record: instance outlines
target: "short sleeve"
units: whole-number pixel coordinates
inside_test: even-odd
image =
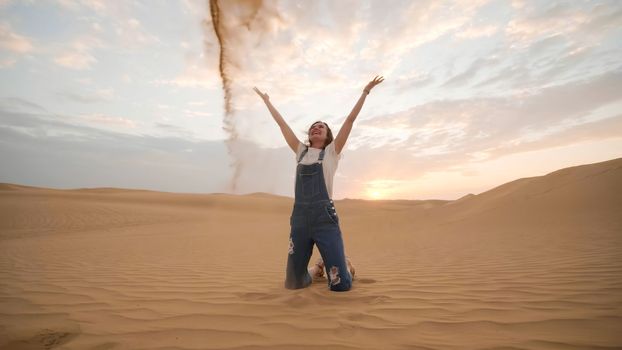
[[[341,154],[337,154],[334,141],[333,143],[332,141],[326,148],[326,151],[335,159],[339,159],[341,158]]]

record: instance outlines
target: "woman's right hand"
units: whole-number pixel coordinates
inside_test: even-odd
[[[260,96],[266,105],[272,116],[280,128],[283,135],[287,143],[294,152],[297,152],[297,149],[300,142],[291,129],[287,124],[283,118],[273,105],[269,101],[269,97],[267,93],[263,93],[255,87],[253,87],[254,91]]]
[[[254,86],[254,91],[261,97],[264,102],[268,102],[269,101],[269,97],[267,93],[263,93],[258,89],[255,87]]]

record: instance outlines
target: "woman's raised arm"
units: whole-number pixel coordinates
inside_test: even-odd
[[[371,81],[370,81],[364,89],[359,99],[350,113],[347,117],[344,123],[338,133],[334,141],[337,154],[340,154],[344,146],[350,133],[354,122],[363,106],[366,96],[370,93],[371,89],[383,81],[385,79],[381,76],[377,76]]]
[[[272,116],[280,128],[283,135],[287,143],[291,149],[295,152],[297,151],[297,148],[300,142],[291,129],[280,114],[276,109],[270,102],[269,97],[267,93],[262,93],[258,88],[254,87],[254,91],[260,96],[266,105],[270,112]]]

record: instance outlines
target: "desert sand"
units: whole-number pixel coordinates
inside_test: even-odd
[[[567,168],[542,176],[520,179],[459,200],[383,201],[343,200],[335,201],[348,253],[357,268],[353,290],[343,293],[329,292],[326,280],[317,279],[309,288],[291,291],[283,288],[292,198],[267,195],[184,194],[112,188],[61,190],[0,183],[0,349],[607,349],[622,348],[622,157],[610,161]]]

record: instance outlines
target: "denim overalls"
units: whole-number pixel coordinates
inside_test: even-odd
[[[321,151],[317,163],[306,165],[300,163],[309,148],[306,148],[298,159],[295,187],[295,201],[290,221],[291,229],[289,243],[289,251],[286,274],[285,287],[289,289],[295,289],[307,287],[313,281],[307,270],[308,263],[311,257],[314,243],[317,245],[324,262],[329,286],[331,291],[346,291],[351,288],[352,278],[347,268],[342,237],[333,201],[329,197],[324,177],[322,164],[325,150]]]

